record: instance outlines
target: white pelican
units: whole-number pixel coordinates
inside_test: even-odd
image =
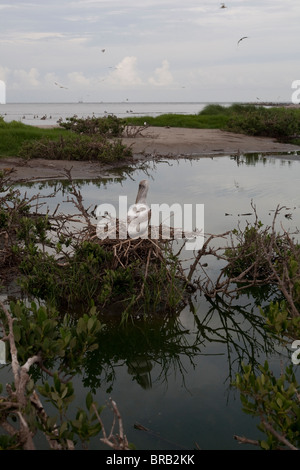
[[[150,217],[150,209],[146,202],[147,195],[149,187],[149,184],[147,180],[143,180],[139,183],[139,187],[135,203],[129,207],[127,214],[128,232],[131,238],[140,237],[146,233],[148,236],[148,224]]]

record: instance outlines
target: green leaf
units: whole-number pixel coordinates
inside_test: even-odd
[[[271,449],[270,448],[269,444],[265,441],[260,441],[260,445],[262,449],[267,450]]]
[[[60,434],[63,434],[68,428],[68,423],[69,422],[65,421],[61,424],[60,429]]]
[[[85,332],[86,330],[86,326],[85,322],[83,318],[80,318],[78,321],[76,330],[79,335]]]
[[[15,322],[13,326],[14,338],[16,342],[19,342],[21,338],[21,330],[19,326]]]
[[[88,330],[89,332],[91,331],[93,327],[95,322],[93,318],[89,318],[87,325]]]
[[[93,402],[93,398],[91,392],[89,392],[86,397],[86,406],[89,411]]]
[[[57,373],[55,373],[53,378],[54,380],[55,389],[59,392],[60,392],[61,388],[61,383],[60,381]]]

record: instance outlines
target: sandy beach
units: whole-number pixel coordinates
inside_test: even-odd
[[[222,131],[217,129],[194,129],[178,128],[156,127],[150,127],[142,132],[142,137],[124,139],[124,143],[132,146],[134,154],[144,152],[148,154],[171,155],[171,156],[182,155],[197,155],[201,156],[222,155],[230,155],[242,153],[272,152],[276,153],[300,150],[300,146],[288,144],[281,144],[270,138],[254,137]]]
[[[156,157],[177,157],[190,156],[207,157],[227,155],[235,155],[249,153],[267,153],[275,156],[284,153],[300,151],[300,146],[279,143],[270,138],[254,137],[213,129],[197,129],[154,127],[148,127],[135,137],[126,137],[122,138],[123,143],[131,147],[134,155],[134,161]],[[72,179],[94,179],[108,176],[113,167],[106,165],[102,165],[97,162],[85,162],[52,160],[34,159],[26,162],[18,158],[0,159],[0,170],[14,169],[10,176],[13,181],[34,180],[38,181],[50,179],[61,179],[65,178],[64,169],[71,169]],[[300,158],[298,155],[289,155],[291,159]]]

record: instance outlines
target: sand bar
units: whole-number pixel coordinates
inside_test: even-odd
[[[241,153],[247,153],[272,152],[277,153],[293,151],[300,151],[300,146],[289,144],[283,144],[276,142],[273,138],[255,137],[223,131],[216,129],[194,129],[178,128],[156,127],[150,127],[141,133],[143,137],[123,139],[128,145],[132,145],[133,152],[136,154],[142,152],[164,155],[193,155],[206,156],[214,154],[217,155],[231,155]]]
[[[161,156],[166,157],[194,156],[205,157],[251,153],[267,153],[275,156],[284,153],[295,152],[289,159],[300,159],[296,152],[300,152],[300,146],[289,144],[282,144],[271,138],[254,137],[213,129],[197,129],[154,127],[149,127],[136,137],[126,137],[122,139],[123,143],[131,147],[136,160]],[[102,165],[97,162],[85,162],[36,159],[27,161],[17,158],[0,159],[0,170],[14,169],[10,176],[13,181],[60,179],[65,178],[64,169],[71,169],[72,179],[94,179],[108,176],[113,167],[106,165]]]

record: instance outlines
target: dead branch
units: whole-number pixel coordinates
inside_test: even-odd
[[[210,254],[216,255],[218,249],[216,250],[211,249],[213,248],[208,248],[209,243],[215,238],[223,238],[229,234],[231,232],[225,232],[225,233],[218,235],[210,235],[206,241],[204,242],[203,247],[199,250],[195,259],[192,265],[191,265],[189,273],[187,277],[188,280],[191,281],[193,275],[197,267],[202,256]]]
[[[126,436],[124,433],[122,418],[115,402],[110,398],[110,405],[112,410],[114,414],[112,426],[109,435],[106,433],[104,425],[99,414],[95,405],[93,404],[92,406],[99,422],[101,424],[103,436],[100,440],[107,445],[115,450],[129,450],[129,444]],[[116,420],[117,420],[119,427],[119,434],[115,434],[114,431]]]
[[[124,132],[125,137],[129,138],[144,137],[141,133],[149,127],[148,123],[143,125],[138,126],[134,125],[127,125],[124,129],[123,134]]]
[[[258,440],[254,440],[244,437],[236,435],[234,435],[233,438],[239,442],[239,444],[248,444],[258,446],[260,445]]]

